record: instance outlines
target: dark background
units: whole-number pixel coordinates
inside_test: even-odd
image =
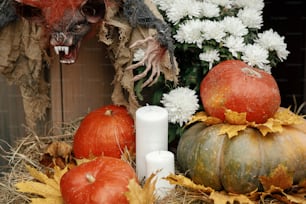
[[[297,106],[301,105],[306,99],[306,89],[305,91],[306,83],[305,75],[306,65],[306,51],[305,53],[306,45],[306,4],[305,0],[266,0],[264,10],[263,9],[264,24],[263,29],[267,30],[271,28],[282,36],[284,36],[287,44],[287,49],[291,52],[286,60],[279,64],[278,67],[272,69],[272,73],[276,80],[279,86],[281,94],[283,107],[294,106],[294,97],[295,97]],[[306,114],[306,108],[304,108],[302,113]]]

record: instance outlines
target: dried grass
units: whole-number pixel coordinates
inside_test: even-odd
[[[8,163],[6,167],[3,167],[3,171],[1,171],[0,184],[0,197],[1,203],[12,204],[18,204],[29,203],[30,196],[23,193],[19,193],[14,186],[16,183],[27,180],[31,180],[32,178],[26,170],[25,168],[25,164],[31,165],[39,170],[45,168],[39,162],[43,153],[48,145],[49,144],[54,141],[64,141],[68,143],[71,143],[74,134],[79,124],[80,119],[68,124],[60,124],[54,127],[47,132],[46,136],[39,136],[33,131],[29,129],[27,131],[27,136],[16,141],[16,145],[14,146],[9,145],[6,141],[0,140],[0,151],[3,152],[1,155]]]

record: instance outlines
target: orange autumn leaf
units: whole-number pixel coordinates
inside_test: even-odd
[[[128,185],[128,189],[129,191],[125,193],[125,195],[130,204],[152,204],[154,203],[156,199],[154,193],[155,189],[155,185],[157,181],[155,178],[155,174],[152,174],[145,182],[143,186],[143,187],[134,179],[130,180],[129,184]]]
[[[290,188],[293,184],[293,179],[292,175],[289,174],[286,167],[285,166],[280,164],[277,168],[273,170],[269,176],[261,176],[259,177],[260,181],[262,184],[265,191],[267,191],[273,186],[283,189],[285,189]]]

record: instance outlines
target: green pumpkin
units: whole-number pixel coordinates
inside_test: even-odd
[[[219,131],[222,125],[220,124],[210,126],[206,126],[202,123],[197,123],[187,129],[181,138],[177,150],[177,158],[182,170],[188,172],[191,178],[195,183],[214,188],[216,190],[224,190],[234,193],[247,193],[261,188],[259,177],[268,175],[282,163],[287,168],[289,173],[293,174],[294,184],[306,178],[306,120],[303,124],[291,126],[284,126],[282,133],[270,133],[264,137],[257,129],[249,128],[239,132],[238,136],[229,139],[227,135],[219,135]]]

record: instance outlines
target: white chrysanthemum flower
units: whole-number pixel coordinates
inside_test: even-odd
[[[218,17],[220,14],[220,8],[215,4],[207,2],[201,2],[203,3],[199,4],[200,10],[201,11],[200,15],[202,15],[199,17],[204,17],[209,18]]]
[[[209,63],[209,69],[211,69],[214,62],[216,62],[220,61],[220,58],[219,51],[214,49],[212,50],[210,50],[200,54],[199,57],[200,60],[205,61]]]
[[[226,34],[224,31],[223,26],[219,21],[215,21],[205,20],[206,21],[202,21],[202,36],[203,36],[205,40],[212,40],[212,39],[217,41],[219,43]]]
[[[199,107],[198,100],[197,96],[195,91],[188,88],[183,87],[179,87],[177,88],[172,90],[167,94],[163,94],[163,96],[161,102],[164,106],[168,112],[168,114],[169,122],[174,123],[179,123],[180,126],[189,121],[194,113],[196,112]]]
[[[202,47],[202,43],[204,39],[202,35],[202,30],[203,24],[201,20],[197,19],[193,20],[186,21],[183,25],[182,23],[177,32],[178,33],[173,36],[178,42],[182,43],[197,44],[197,46],[201,48]]]
[[[264,1],[262,0],[236,0],[232,2],[238,7],[245,8],[252,8],[258,10],[262,10],[264,7]]]
[[[157,7],[163,11],[165,11],[172,7],[172,5],[175,0],[152,0],[152,2],[156,4],[157,5],[159,6]]]
[[[172,3],[171,8],[167,9],[167,13],[166,14],[168,18],[172,23],[177,24],[182,18],[187,17],[191,19],[193,17],[199,17],[201,12],[200,8],[196,2],[195,0],[177,0]]]
[[[261,69],[265,71],[270,74],[271,74],[271,69],[272,69],[270,65],[271,64],[264,64],[264,65]]]
[[[246,45],[241,58],[248,64],[251,66],[256,66],[259,68],[263,69],[265,66],[265,64],[269,64],[268,55],[269,55],[268,50],[265,49],[258,44],[250,44]]]
[[[285,42],[284,41],[284,37],[282,37],[271,29],[268,30],[258,34],[258,39],[255,40],[256,44],[257,43],[266,49],[270,51],[276,51],[278,58],[282,61],[288,57],[289,51],[287,50],[287,46]]]
[[[135,53],[134,52],[133,61],[136,62],[141,61],[144,57],[145,54],[145,50],[141,49],[137,49]]]
[[[242,21],[245,26],[249,28],[253,28],[260,29],[262,26],[263,22],[262,11],[251,8],[245,8],[238,11],[237,17]]]
[[[237,36],[243,36],[247,34],[248,32],[247,28],[243,25],[242,21],[238,18],[230,16],[226,16],[221,22],[224,28],[224,31],[227,32],[232,35]]]
[[[223,41],[225,47],[227,47],[234,57],[238,57],[238,52],[242,52],[244,50],[245,42],[244,44],[244,39],[242,37],[238,37],[230,36],[226,38]]]
[[[209,2],[217,5],[220,6],[227,8],[230,8],[233,1],[234,0],[206,0]]]

